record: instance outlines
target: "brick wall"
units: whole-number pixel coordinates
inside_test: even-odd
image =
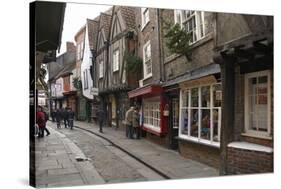
[[[179,151],[182,156],[193,160],[198,161],[213,167],[219,169],[220,161],[220,151],[218,148],[190,142],[182,140],[179,140]]]
[[[228,161],[227,166],[227,170],[229,174],[245,174],[260,173],[264,173],[273,172],[273,153],[260,152],[240,149],[230,147],[227,151]]]

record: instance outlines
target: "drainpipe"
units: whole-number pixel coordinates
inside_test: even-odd
[[[164,82],[165,78],[164,80],[163,65],[164,62],[163,57],[163,47],[161,39],[162,39],[162,33],[161,31],[162,27],[160,13],[160,9],[156,9],[157,11],[157,25],[158,35],[157,39],[158,37],[159,52],[160,68],[160,83]]]

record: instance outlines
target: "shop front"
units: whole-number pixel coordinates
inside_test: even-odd
[[[200,78],[179,83],[180,92],[179,97],[179,127],[178,131],[179,149],[180,153],[184,156],[209,165],[216,168],[219,168],[220,146],[220,136],[222,113],[221,109],[222,97],[222,90],[220,80],[219,78],[213,75],[209,75]]]
[[[142,130],[146,132],[146,137],[154,142],[167,147],[167,134],[168,130],[167,125],[168,121],[168,117],[164,114],[165,106],[167,106],[167,103],[163,92],[164,92],[162,87],[158,85],[150,85],[152,86],[147,86],[133,90],[128,93],[129,98],[134,101],[140,106],[141,121],[141,126]]]

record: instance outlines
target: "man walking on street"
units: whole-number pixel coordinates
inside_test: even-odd
[[[47,128],[47,122],[49,119],[49,117],[47,113],[45,113],[47,112],[43,110],[43,111],[45,118],[45,124],[43,132],[43,137],[44,135],[44,131],[48,132],[47,133],[47,136],[51,134],[50,133],[48,129]]]
[[[57,128],[61,128],[61,124],[60,126],[61,122],[61,116],[62,118],[61,114],[61,110],[59,109],[57,109],[56,114],[56,116]]]
[[[69,126],[71,130],[73,130],[74,122],[74,115],[75,117],[74,113],[70,107],[67,112],[68,123],[68,127]]]
[[[68,124],[68,111],[66,106],[63,110],[62,115],[65,127],[66,129],[69,125]]]
[[[105,117],[104,112],[102,108],[103,107],[100,107],[97,113],[98,118],[99,122],[99,132],[102,133],[103,133],[103,130],[102,130],[104,122],[104,115]]]
[[[126,137],[131,139],[133,138],[132,134],[133,135],[132,127],[133,115],[134,108],[132,105],[128,111],[127,111],[125,116],[126,126]]]

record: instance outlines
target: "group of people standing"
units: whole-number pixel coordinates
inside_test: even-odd
[[[126,137],[131,139],[135,139],[134,138],[135,135],[136,139],[140,139],[141,130],[140,127],[140,117],[138,109],[136,106],[131,106],[128,111],[127,111],[125,116],[126,128]]]
[[[73,129],[74,121],[74,117],[75,115],[71,108],[69,108],[65,107],[67,108],[57,109],[51,113],[52,121],[57,123],[57,127],[58,129],[61,128],[61,122],[63,121],[65,128],[66,128],[70,127],[71,131]]]

